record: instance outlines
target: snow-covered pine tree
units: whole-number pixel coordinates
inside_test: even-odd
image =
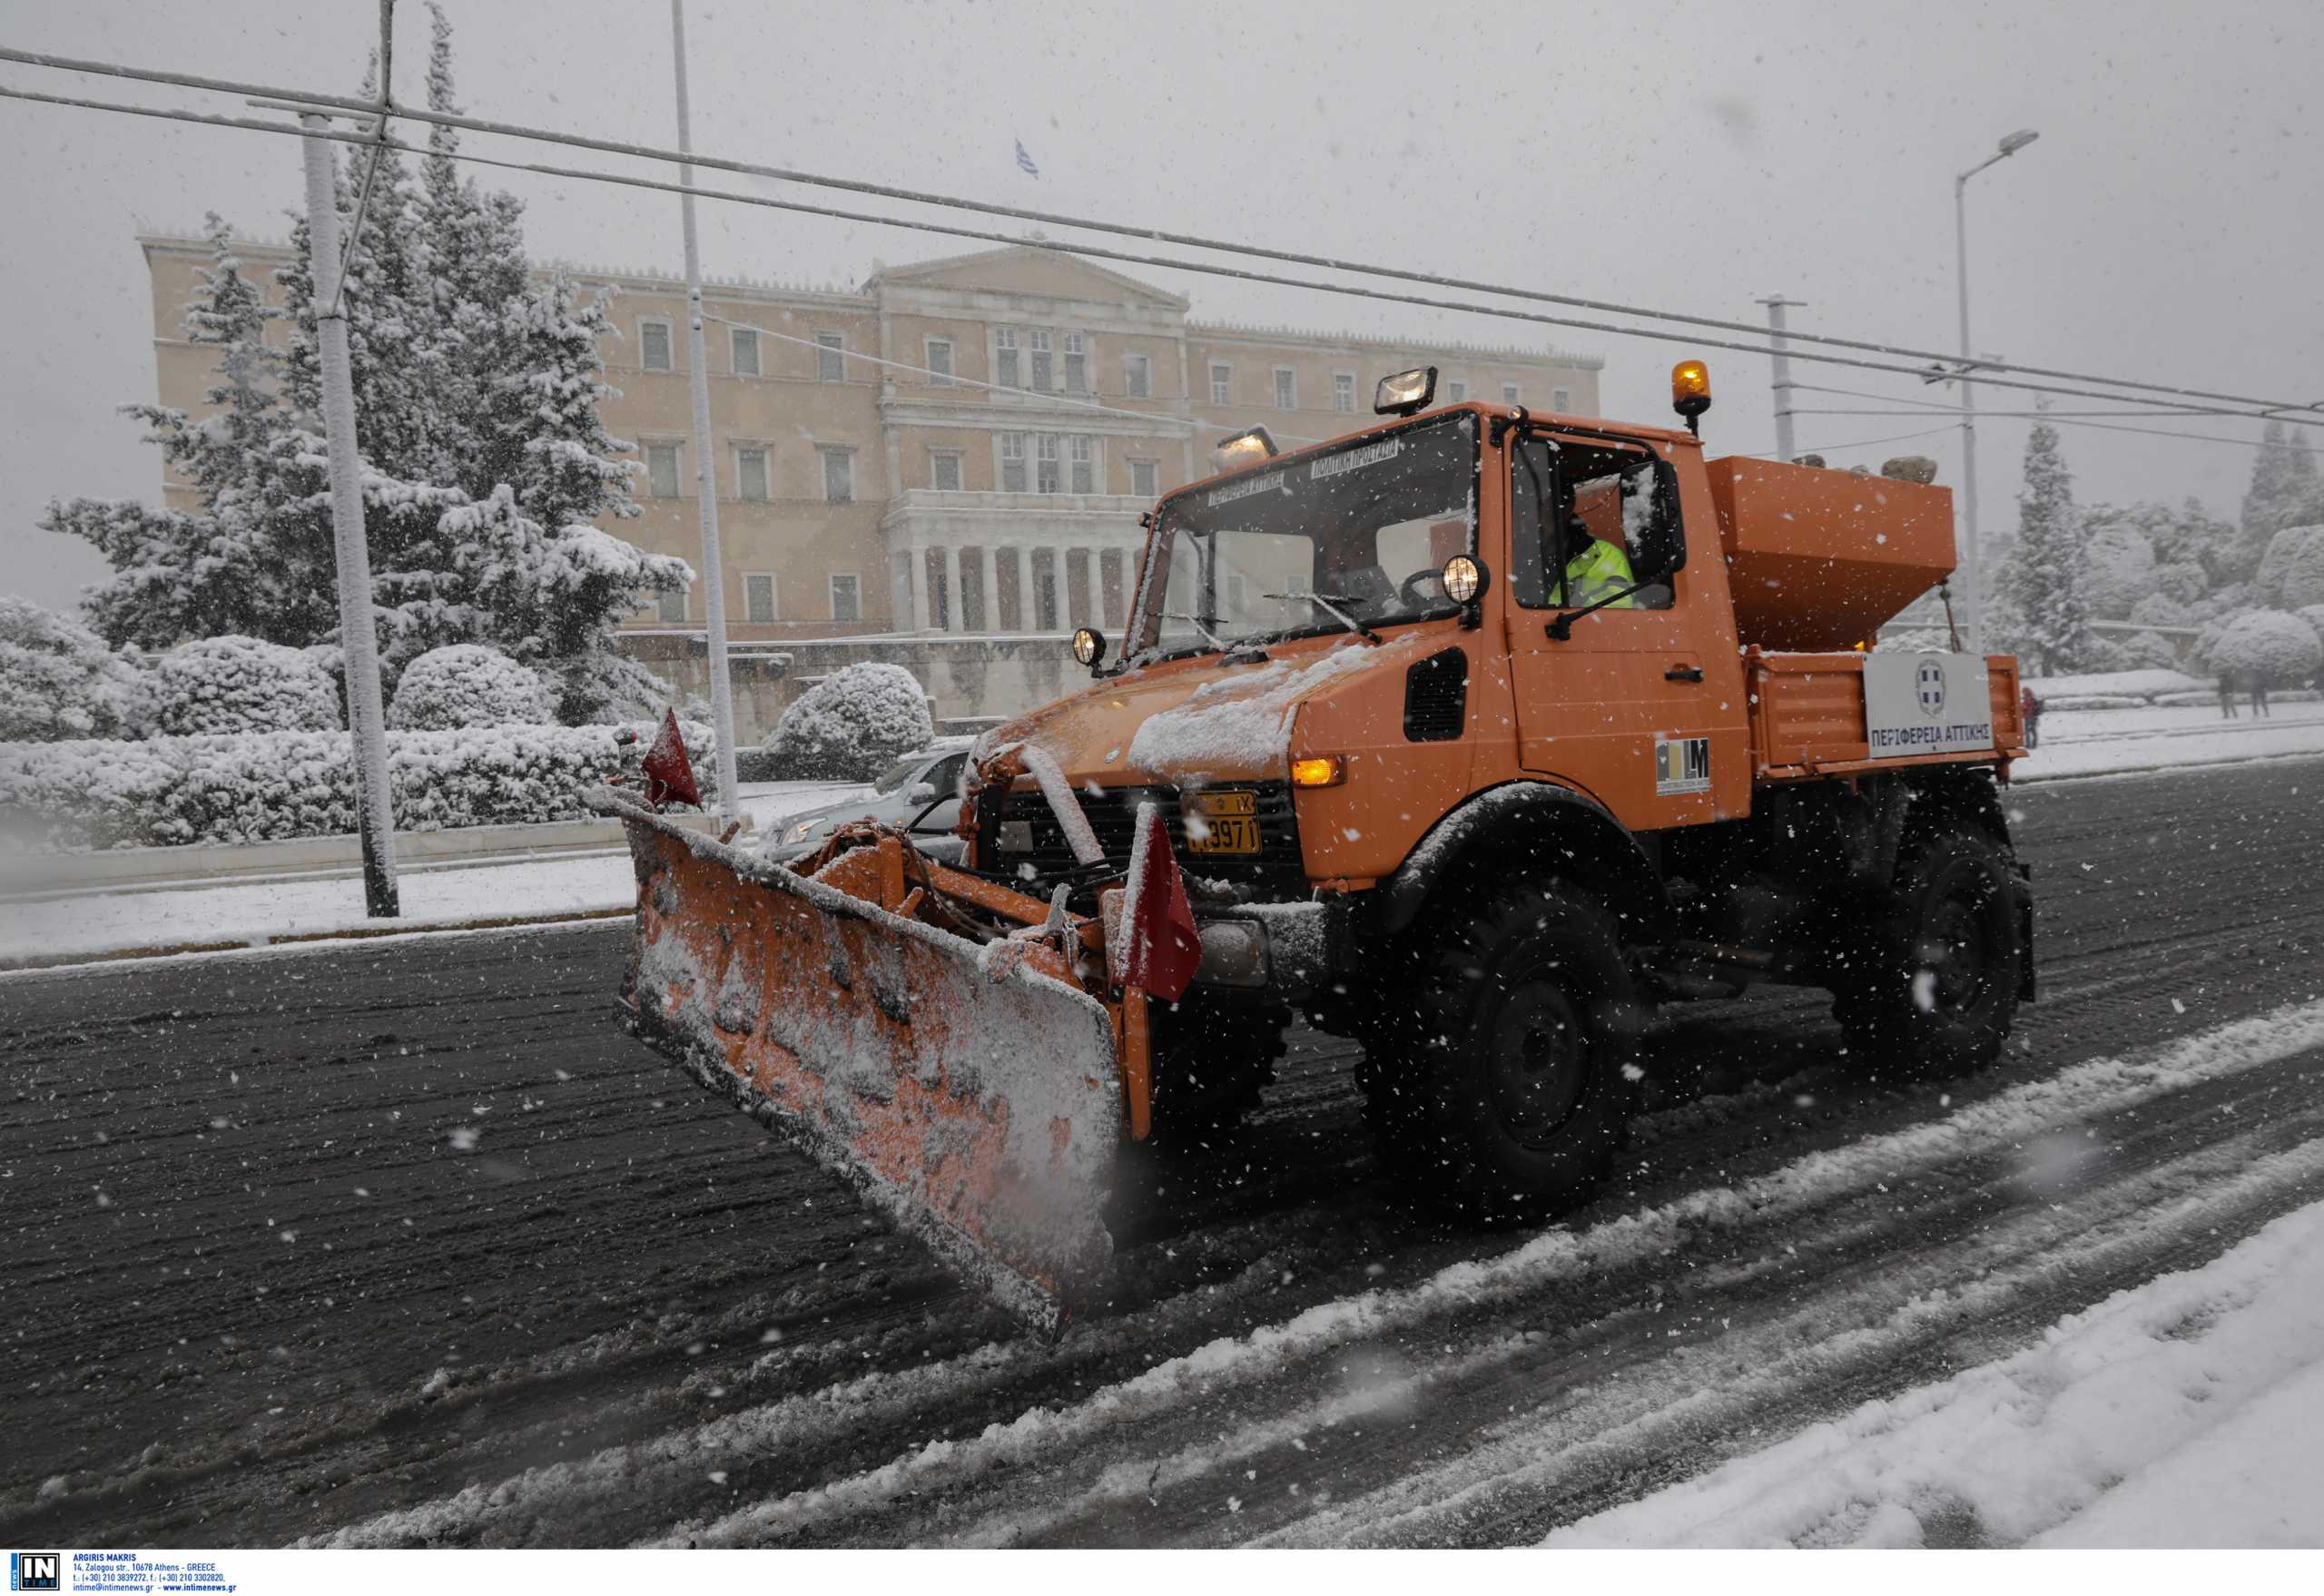
[[[2072,482],[2054,427],[2038,419],[2030,433],[2021,492],[2018,547],[2004,571],[2004,595],[2019,645],[2032,658],[2034,675],[2055,675],[2073,670],[2090,646],[2087,613],[2079,585],[2083,523],[2073,499]]]
[[[487,643],[553,677],[561,716],[574,722],[656,707],[668,693],[615,647],[615,626],[641,596],[684,584],[692,574],[683,560],[645,553],[594,524],[635,514],[623,445],[604,431],[596,340],[612,333],[602,306],[563,281],[534,281],[524,254],[519,202],[458,180],[455,138],[438,128],[416,185],[395,152],[359,148],[337,173],[337,202],[350,236],[345,297],[381,658],[391,680],[405,662],[446,644]],[[181,412],[138,409],[204,500],[201,515],[83,500],[52,507],[46,525],[95,542],[116,571],[88,608],[105,636],[159,647],[227,632],[300,648],[335,641],[337,612],[317,346],[317,281],[306,224],[296,222],[292,261],[278,272],[291,337],[279,359],[262,344],[267,308],[231,256],[231,232],[212,223],[217,261],[193,312],[198,338],[225,346],[223,383],[209,396],[225,414],[195,425]],[[448,26],[438,15],[430,62],[430,103],[453,105]],[[370,191],[359,228],[352,220],[369,172]]]
[[[2262,442],[2255,456],[2250,484],[2243,501],[2232,580],[2249,580],[2255,573],[2272,537],[2286,527],[2324,523],[2324,478],[2319,478],[2315,455],[2293,443],[2285,422],[2271,419],[2263,427]]]

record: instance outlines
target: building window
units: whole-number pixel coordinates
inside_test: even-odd
[[[1466,396],[1466,385],[1464,380],[1452,379],[1448,381],[1446,387],[1448,403],[1457,403],[1464,402]]]
[[[1571,397],[1570,389],[1558,388],[1552,389],[1551,401],[1551,409],[1554,413],[1570,413],[1571,407]]]
[[[1295,373],[1291,367],[1275,367],[1273,372],[1273,386],[1275,407],[1280,409],[1292,409],[1296,408]]]
[[[1032,329],[1029,334],[1029,348],[1030,355],[1030,387],[1036,391],[1046,393],[1054,390],[1054,360],[1051,331],[1044,329]]]
[[[1334,373],[1333,382],[1334,410],[1342,414],[1353,414],[1354,410],[1355,379],[1354,373]]]
[[[1212,405],[1222,407],[1230,403],[1232,369],[1230,365],[1214,362],[1209,368],[1209,379]]]
[[[1150,500],[1157,495],[1157,462],[1147,459],[1134,459],[1128,462],[1131,494],[1135,497]]]
[[[1502,386],[1502,403],[1513,406],[1521,403],[1521,391],[1519,384],[1512,382],[1504,382]]]
[[[961,454],[950,451],[931,451],[931,484],[933,490],[960,492],[962,485]]]
[[[664,590],[657,595],[658,619],[665,625],[684,625],[687,618],[687,595],[685,589]]]
[[[843,333],[825,331],[814,333],[814,341],[817,347],[818,379],[826,383],[844,380],[845,373],[843,353],[845,345]]]
[[[754,624],[771,624],[776,620],[776,577],[771,573],[746,573],[743,577],[745,621]]]
[[[759,335],[755,330],[734,329],[731,333],[733,369],[737,377],[758,377],[762,375],[760,354]]]
[[[645,446],[648,497],[670,498],[678,497],[681,492],[678,464],[679,448],[675,443],[657,443]]]
[[[1018,330],[1009,327],[1000,327],[995,330],[995,381],[1000,387],[1022,387]]]
[[[1069,454],[1071,491],[1080,496],[1096,492],[1096,469],[1094,438],[1087,435],[1075,435],[1069,440]]]
[[[768,452],[764,448],[744,448],[737,449],[737,494],[740,498],[747,500],[766,500],[769,497]]]
[[[827,502],[842,504],[853,502],[852,479],[852,451],[842,448],[819,449],[822,461],[825,498]]]
[[[833,621],[854,622],[862,620],[860,578],[854,573],[834,573],[828,577],[832,616]]]
[[[1005,493],[1025,493],[1028,489],[1026,458],[1026,436],[1021,433],[1004,433],[1000,436],[1000,490]]]
[[[1060,492],[1062,485],[1058,435],[1043,433],[1035,435],[1036,491],[1044,494],[1055,494]]]
[[[950,339],[931,338],[925,340],[926,363],[931,386],[950,386],[954,373],[953,343]]]
[[[1064,335],[1063,342],[1065,386],[1068,392],[1078,394],[1088,391],[1085,337],[1079,332],[1068,332]]]
[[[1151,397],[1150,358],[1143,353],[1130,353],[1125,356],[1125,390],[1128,397],[1142,399]]]
[[[639,324],[642,368],[649,371],[669,371],[673,369],[672,330],[669,321],[661,320],[642,320]]]

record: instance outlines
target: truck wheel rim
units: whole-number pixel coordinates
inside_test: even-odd
[[[1521,1140],[1537,1141],[1557,1129],[1571,1114],[1582,1093],[1590,1044],[1581,1012],[1563,986],[1551,980],[1536,980],[1519,986],[1502,1005],[1491,1040],[1493,1091],[1503,1128]]]

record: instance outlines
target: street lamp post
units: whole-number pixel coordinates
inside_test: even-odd
[[[1975,456],[1975,397],[1970,374],[1974,362],[1971,342],[1965,233],[1965,189],[1969,179],[2034,142],[2039,133],[2025,128],[2002,138],[1994,154],[1955,177],[1956,271],[1958,295],[1963,462],[1963,526],[1965,543],[1961,559],[1970,651],[1981,655],[1984,651]]]

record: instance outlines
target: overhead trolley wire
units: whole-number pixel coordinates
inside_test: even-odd
[[[458,152],[454,158],[475,164],[575,180],[676,192],[862,224],[901,229],[1393,303],[1767,356],[1787,352],[1793,359],[1926,379],[1929,370],[1855,357],[1711,338],[1306,279],[1219,264],[864,212],[626,174],[494,158]],[[1139,229],[734,161],[398,105],[391,114],[446,126],[742,173],[1196,247],[1561,304],[1604,306],[1620,313],[1765,334],[1749,324],[1640,309],[1221,241],[1154,229]],[[1991,387],[2151,406],[2159,401],[1992,375],[2001,371],[2058,376],[2152,392],[2218,399],[2248,409],[2172,404],[2177,412],[2324,426],[2324,412],[2314,420],[2283,411],[2324,410],[2324,404],[2299,405],[2175,387],[1979,360],[1973,379]],[[0,46],[0,60],[211,91],[253,94],[291,102],[285,109],[321,106],[369,120],[381,115],[379,103],[34,53]],[[307,137],[304,127],[0,88],[0,96]],[[1823,335],[1787,333],[1787,338],[1935,360],[1945,377],[1961,376],[1959,358]],[[425,153],[374,132],[364,135],[321,134],[346,143],[419,155]]]

